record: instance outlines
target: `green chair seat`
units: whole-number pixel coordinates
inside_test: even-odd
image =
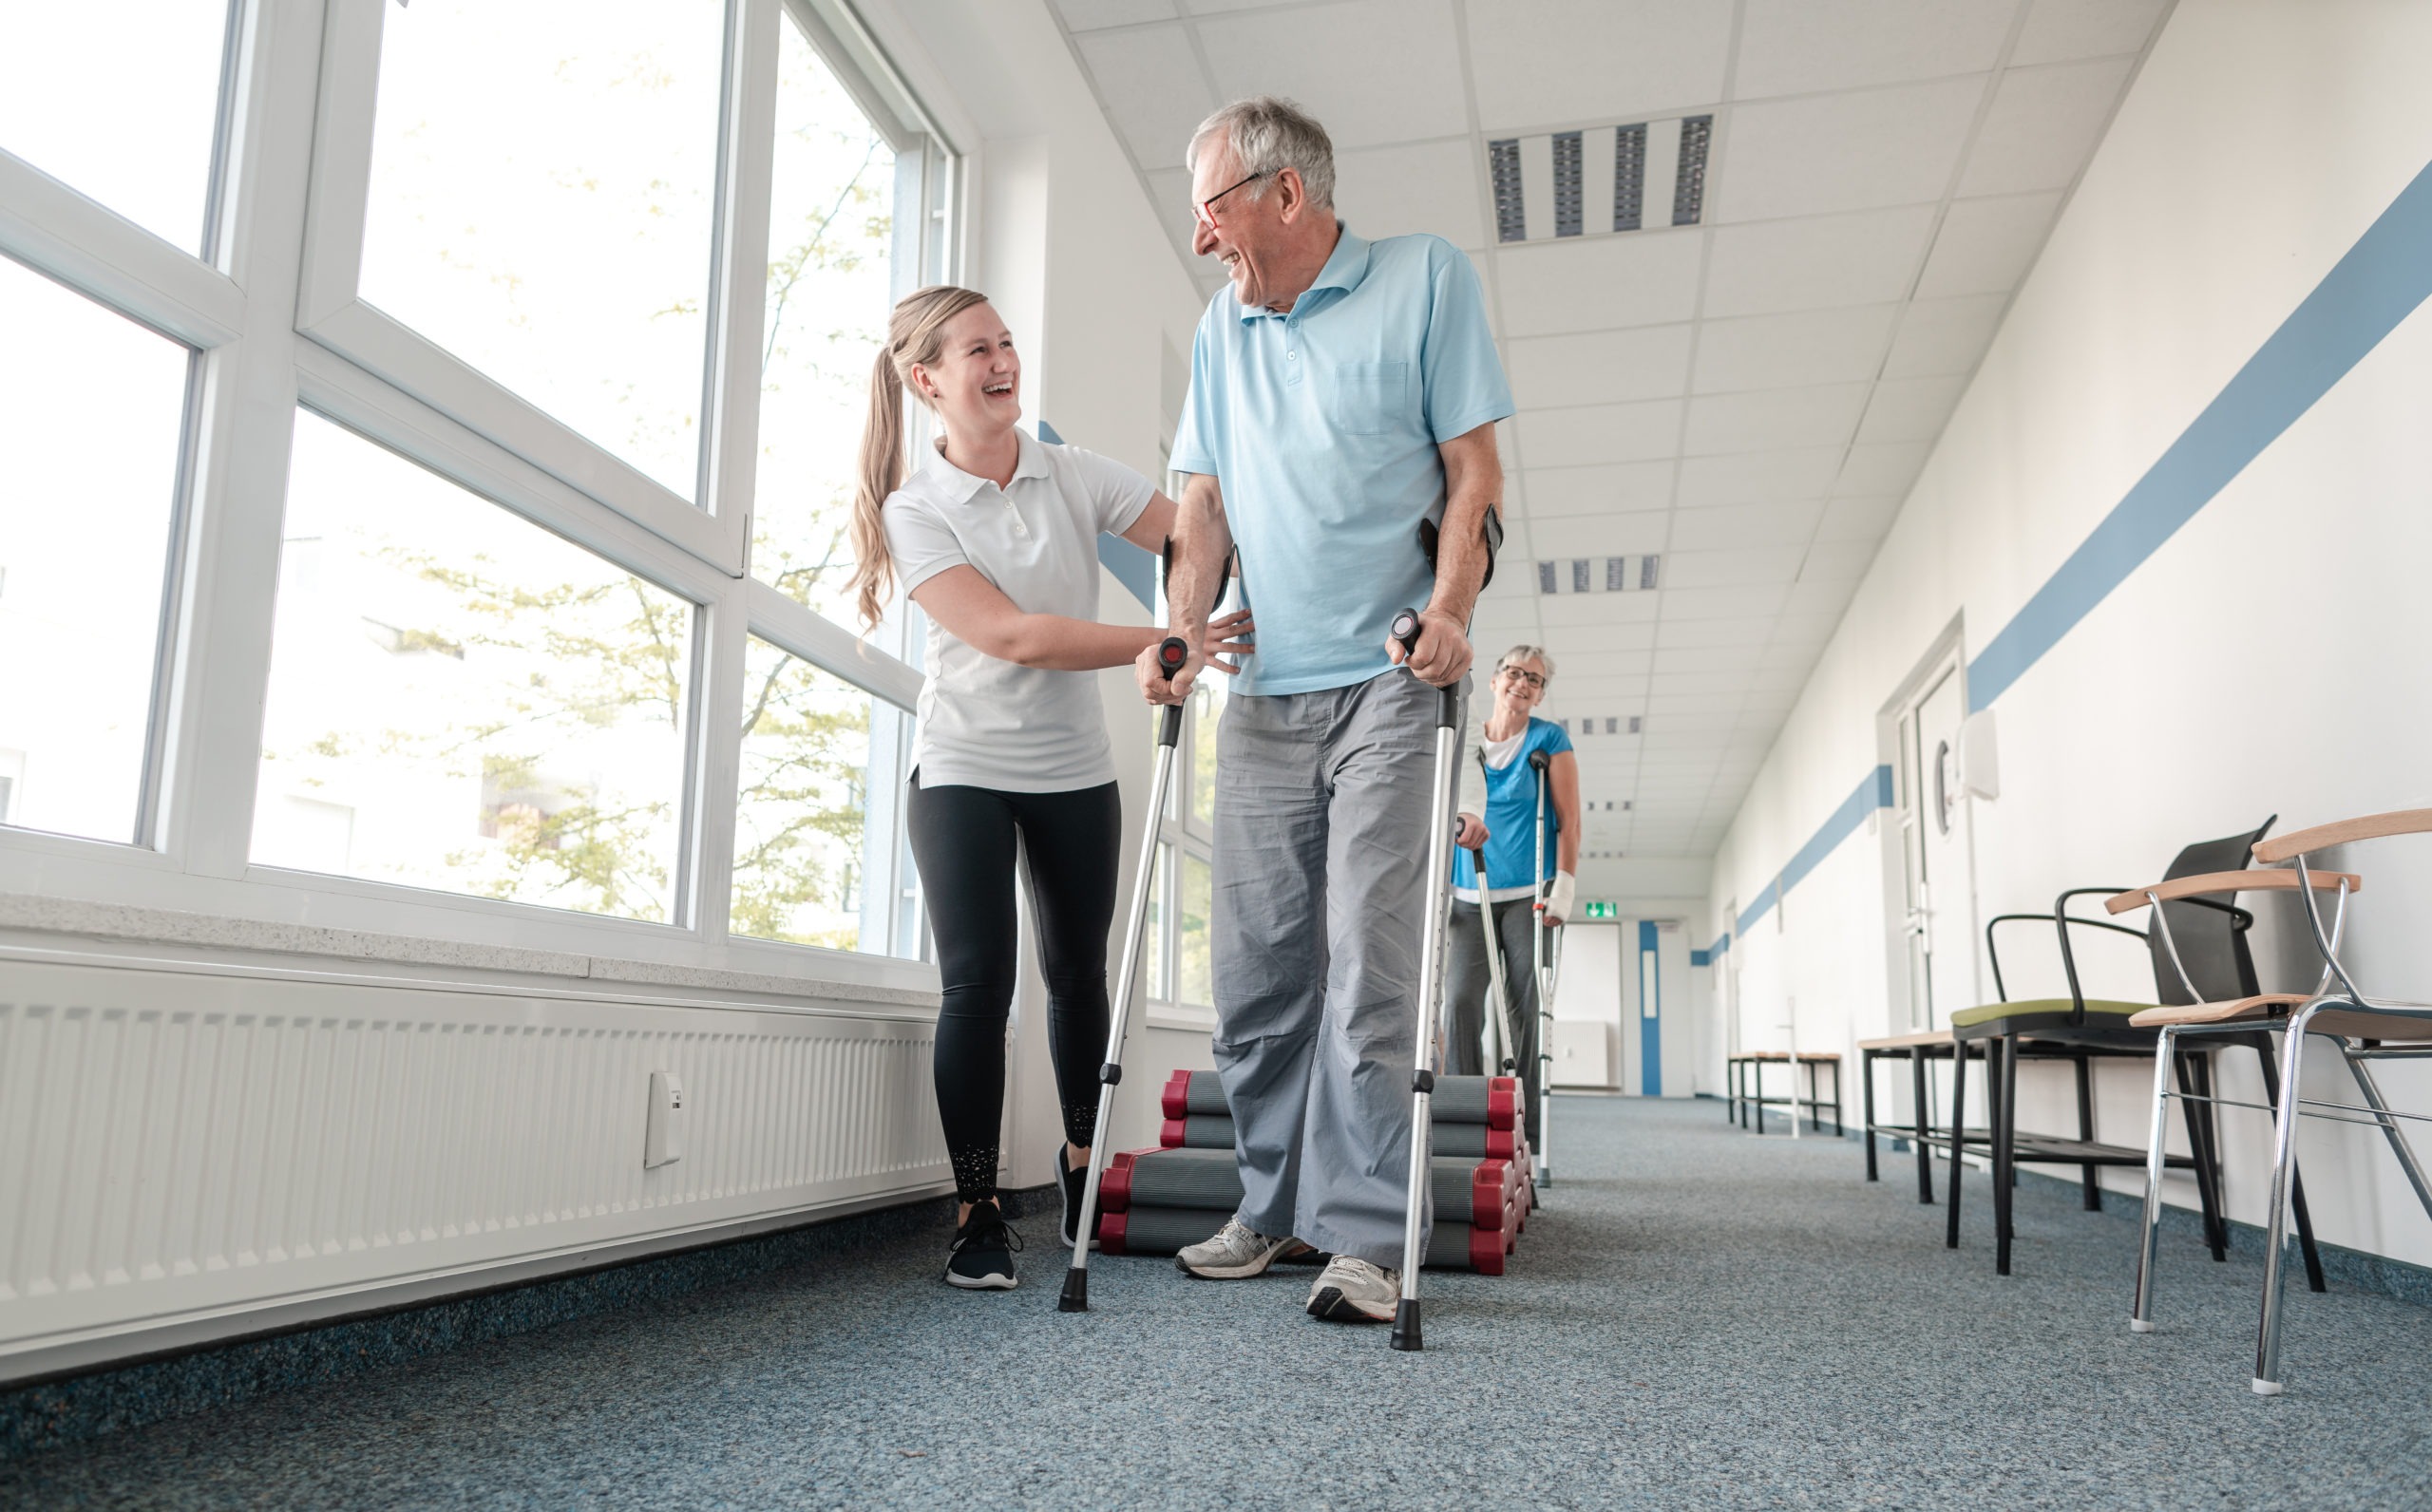
[[[2074,1011],[2073,999],[2063,997],[1988,1004],[1954,1011],[1949,1018],[1952,1029],[1960,1030],[2014,1017],[2066,1015]],[[2084,1005],[2089,1022],[2100,1016],[2124,1021],[2132,1015],[2154,1006],[2150,1004],[2088,998]]]

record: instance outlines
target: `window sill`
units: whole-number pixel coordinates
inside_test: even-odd
[[[28,894],[0,893],[0,931],[299,956],[591,981],[622,989],[643,987],[752,994],[935,1011],[940,1000],[936,991],[739,970],[406,936]]]
[[[1212,1033],[1218,1025],[1213,1009],[1171,1003],[1150,1002],[1145,1005],[1145,1020],[1149,1028],[1177,1030]]]

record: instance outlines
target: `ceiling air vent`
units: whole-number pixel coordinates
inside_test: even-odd
[[[1510,243],[1633,232],[1654,225],[1690,226],[1701,222],[1714,117],[1708,114],[1491,141],[1487,145],[1499,243]]]
[[[1660,586],[1660,555],[1633,556],[1540,560],[1537,564],[1538,585],[1540,594],[1641,591]]]

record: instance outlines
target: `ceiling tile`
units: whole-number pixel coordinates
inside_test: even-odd
[[[1918,298],[1932,298],[1986,293],[2007,293],[2017,286],[2040,251],[2059,206],[2061,195],[2053,192],[1993,198],[1956,200],[1949,206],[1916,290]]]
[[[1588,516],[1569,516],[1531,522],[1529,533],[1530,549],[1537,560],[1661,553],[1671,543],[1672,514],[1668,509]]]
[[[1477,251],[1491,243],[1484,209],[1482,167],[1466,138],[1451,141],[1415,143],[1344,151],[1337,155],[1336,204],[1345,223],[1367,238],[1423,232],[1439,236],[1465,250]]]
[[[1954,298],[1912,301],[1903,312],[1890,352],[1883,366],[1883,377],[1891,378],[1971,372],[1991,342],[2008,295],[2002,293],[1986,293]]]
[[[1600,593],[1584,595],[1564,594],[1540,597],[1540,617],[1548,634],[1557,634],[1562,628],[1593,627],[1600,644],[1624,650],[1652,644],[1652,629],[1658,611],[1658,593]]]
[[[1784,614],[1798,614],[1815,613],[1839,613],[1847,606],[1855,590],[1855,581],[1851,579],[1801,580],[1792,586],[1784,604]]]
[[[1518,417],[1519,459],[1530,465],[1567,466],[1644,460],[1671,456],[1678,446],[1682,401],[1666,400],[1643,403],[1524,411]]]
[[[1675,463],[1666,461],[1566,468],[1530,468],[1520,475],[1526,513],[1532,525],[1552,518],[1589,513],[1624,512],[1663,508],[1671,502]]]
[[[2141,50],[2172,0],[2036,0],[2013,48],[2012,65],[2025,65]]]
[[[1791,582],[1796,579],[1805,552],[1797,547],[1771,547],[1759,549],[1738,549],[1669,554],[1664,561],[1664,580],[1669,587],[1695,588]]]
[[[1928,79],[1989,69],[1996,61],[2016,9],[2015,0],[1747,0],[1735,81],[1735,97],[1747,99]]]
[[[2133,60],[2125,57],[2004,71],[1956,192],[1970,197],[2065,188],[2089,160],[2125,85]]]
[[[1665,589],[1662,596],[1661,622],[1721,617],[1769,617],[1780,611],[1791,590],[1791,584],[1775,584],[1719,588]]]
[[[1682,450],[1690,456],[1838,445],[1849,442],[1866,405],[1870,385],[1855,383],[1739,393],[1701,395],[1691,400]]]
[[[1871,379],[1876,374],[1901,306],[1885,304],[1706,321],[1699,330],[1692,389],[1701,393],[1780,387]]]
[[[1721,694],[1695,693],[1687,694],[1650,695],[1646,701],[1646,716],[1652,722],[1676,714],[1738,714],[1746,704],[1746,695],[1739,693]]]
[[[1556,650],[1559,691],[1548,696],[1548,711],[1560,712],[1568,701],[1584,709],[1593,703],[1617,705],[1644,698],[1647,676],[1590,675],[1580,670],[1584,658]],[[1632,656],[1646,658],[1648,652],[1631,652]]]
[[[1513,338],[1686,321],[1695,314],[1703,233],[1692,228],[1581,238],[1498,249],[1492,257],[1503,335]]]
[[[1702,312],[1713,318],[1821,307],[1881,303],[1904,298],[1932,226],[1934,206],[1918,206],[1716,228]]]
[[[1805,545],[1812,539],[1826,506],[1820,501],[1725,506],[1678,512],[1669,547],[1674,552],[1746,547]]]
[[[1713,103],[1720,98],[1728,56],[1733,6],[1729,0],[1471,0],[1467,15],[1479,119],[1490,131],[1605,121],[1635,120]]]
[[[1768,617],[1704,619],[1660,623],[1657,635],[1659,652],[1675,648],[1733,647],[1765,644],[1771,637],[1772,618]],[[1719,728],[1728,728],[1730,715],[1719,718]],[[1674,727],[1666,725],[1667,733]]]
[[[1862,576],[1878,551],[1880,542],[1873,540],[1846,540],[1815,544],[1810,548],[1798,573],[1798,579],[1803,582],[1820,581]]]
[[[1610,677],[1626,677],[1644,679],[1649,672],[1652,660],[1650,626],[1646,647],[1606,648],[1589,652],[1569,652],[1555,648],[1567,688],[1586,679]]]
[[[1938,437],[1968,381],[1962,376],[1889,379],[1876,386],[1855,437],[1860,444],[1932,440]]]
[[[1676,671],[1668,669],[1654,672],[1650,678],[1650,696],[1697,693],[1711,694],[1744,690],[1751,687],[1758,673],[1752,667],[1729,671],[1710,671],[1703,672],[1686,670]]]
[[[1686,389],[1692,327],[1682,324],[1556,336],[1519,338],[1507,343],[1505,357],[1514,399],[1522,409],[1675,397]]]
[[[1812,644],[1819,647],[1829,640],[1844,616],[1838,611],[1814,614],[1779,616],[1774,626],[1773,644]]]
[[[1139,164],[1148,169],[1181,168],[1190,134],[1216,107],[1183,27],[1175,25],[1123,31],[1083,34],[1074,40],[1111,116]]]
[[[1760,665],[1764,653],[1761,648],[1752,646],[1660,649],[1655,652],[1658,679],[1667,672],[1703,672],[1714,673],[1753,671]]]
[[[1175,0],[1056,0],[1056,6],[1068,29],[1077,31],[1099,28],[1171,19],[1178,14]]]
[[[1989,76],[1971,76],[1904,86],[1735,106],[1710,179],[1717,223],[1848,211],[1940,200],[1948,187]]]
[[[1825,508],[1814,538],[1817,542],[1852,540],[1880,541],[1896,517],[1902,500],[1896,496],[1842,497],[1832,501]]]
[[[1828,446],[1684,459],[1680,464],[1679,503],[1683,509],[1814,498],[1830,492],[1844,462],[1845,447]]]
[[[1270,15],[1226,17],[1199,23],[1198,31],[1218,88],[1229,99],[1270,93],[1293,99],[1323,123],[1337,150],[1467,134],[1469,123],[1459,47],[1449,0],[1352,0],[1293,10],[1286,22]]]
[[[1833,490],[1834,496],[1889,494],[1904,498],[1922,466],[1930,448],[1923,443],[1856,444],[1851,447]]]

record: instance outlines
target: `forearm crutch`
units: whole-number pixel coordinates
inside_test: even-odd
[[[1479,897],[1479,907],[1489,969],[1489,992],[1495,1010],[1492,1015],[1482,1015],[1482,1024],[1490,1029],[1499,1051],[1485,1063],[1505,1073],[1515,1073],[1518,1045],[1505,966],[1487,874],[1484,844],[1472,848]],[[1485,767],[1484,751],[1479,752],[1480,767]]]
[[[1451,896],[1451,862],[1460,708],[1458,684],[1438,690],[1430,816],[1426,900],[1421,928],[1421,975],[1417,1002],[1420,1018],[1416,1047],[1406,1219],[1399,1296],[1389,1340],[1394,1350],[1417,1351],[1423,1348],[1417,1278],[1423,1260],[1425,1206],[1430,1174],[1431,1138],[1431,1098],[1443,1049],[1443,946]],[[1394,619],[1390,633],[1415,654],[1420,626],[1416,611],[1404,610]]]
[[[1538,1133],[1531,1146],[1536,1167],[1535,1185],[1550,1187],[1550,1097],[1553,1055],[1553,967],[1548,962],[1548,934],[1541,898],[1531,908],[1532,980],[1536,987],[1537,1018],[1540,1035],[1536,1068],[1535,1106],[1538,1111]],[[1543,749],[1530,751],[1528,762],[1535,775],[1536,803],[1534,877],[1541,888],[1546,870],[1547,794],[1550,759]]]
[[[1115,1091],[1122,1075],[1122,1058],[1154,874],[1154,862],[1183,714],[1181,704],[1164,706],[1160,722],[1150,794],[1135,870],[1135,882],[1106,1049],[1099,1074],[1101,1085],[1090,1159],[1077,1222],[1072,1261],[1059,1298],[1059,1312],[1088,1311],[1088,1254],[1093,1232]],[[1188,659],[1189,647],[1181,637],[1168,636],[1159,645],[1158,668],[1168,684]]]

